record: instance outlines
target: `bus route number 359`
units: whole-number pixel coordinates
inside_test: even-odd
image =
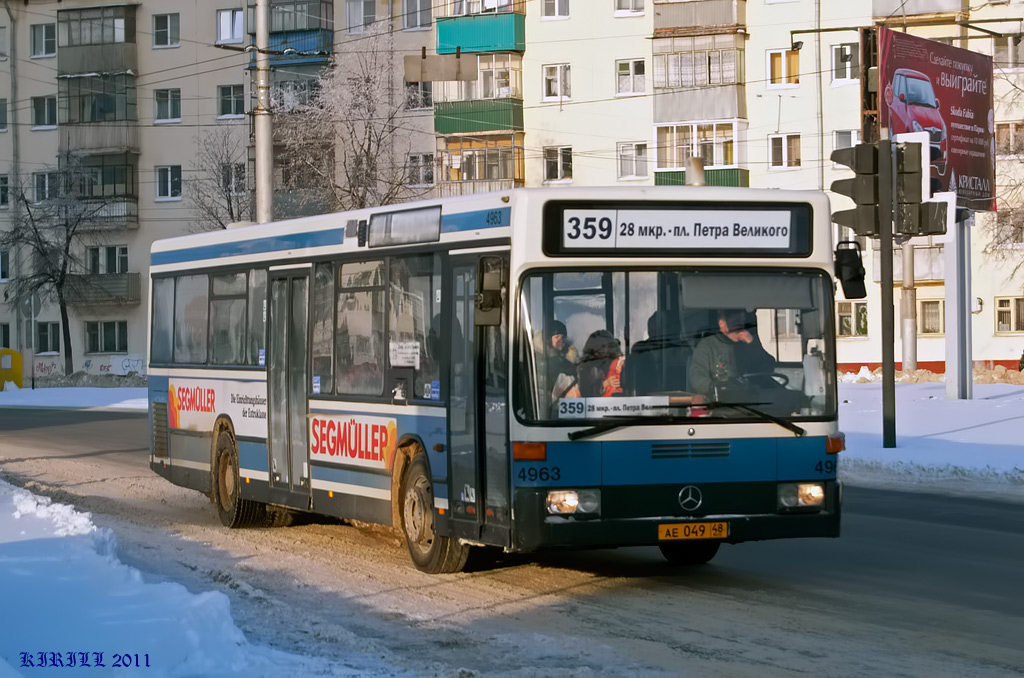
[[[603,213],[593,210],[587,210],[585,214],[566,214],[564,226],[564,233],[567,245],[587,243],[595,241],[613,241],[615,223],[614,212],[608,213]]]

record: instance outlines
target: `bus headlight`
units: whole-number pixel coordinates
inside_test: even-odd
[[[546,498],[547,513],[554,515],[577,514],[597,514],[600,510],[600,490],[591,489],[589,490],[565,490],[549,491]]]
[[[820,507],[823,503],[825,498],[824,485],[820,483],[784,483],[778,485],[778,507],[784,508]]]

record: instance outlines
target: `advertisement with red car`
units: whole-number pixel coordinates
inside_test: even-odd
[[[993,68],[990,56],[884,28],[878,28],[879,61],[879,84],[882,94],[879,104],[880,126],[889,129],[889,136],[912,132],[927,132],[931,142],[931,176],[939,180],[939,190],[956,192],[958,205],[981,211],[994,211],[995,129],[993,102]]]

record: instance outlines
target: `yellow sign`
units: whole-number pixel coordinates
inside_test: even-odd
[[[11,349],[5,348],[0,348],[0,390],[4,390],[5,385],[8,381],[14,383],[19,389],[23,387],[23,363],[21,354]]]
[[[658,526],[658,540],[709,539],[725,539],[728,535],[728,522],[691,522],[690,523],[662,524]]]

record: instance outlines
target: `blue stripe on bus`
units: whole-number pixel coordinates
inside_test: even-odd
[[[151,265],[163,265],[244,255],[268,253],[294,249],[308,248],[342,244],[344,237],[344,227],[313,232],[283,234],[240,241],[207,245],[173,251],[155,252],[151,254]]]
[[[269,455],[266,443],[248,442],[240,439],[237,443],[240,468],[261,471],[269,472]]]
[[[511,207],[503,207],[494,209],[442,215],[441,233],[447,233],[489,228],[508,227],[511,222]]]
[[[390,491],[392,482],[390,474],[386,475],[371,473],[350,468],[339,468],[316,465],[312,465],[310,469],[312,479],[355,485],[370,488]]]

